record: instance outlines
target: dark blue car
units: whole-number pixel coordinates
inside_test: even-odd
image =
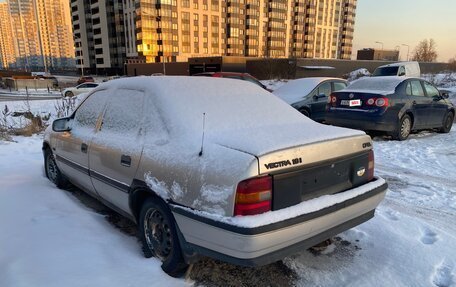
[[[416,78],[392,77],[370,77],[360,79],[354,82],[345,89],[332,93],[327,104],[326,122],[333,125],[359,129],[369,132],[374,131],[385,132],[398,140],[406,140],[412,130],[435,129],[442,133],[448,133],[451,129],[455,114],[455,109],[453,105],[448,99],[448,94],[442,93],[432,84],[422,79]]]
[[[323,77],[312,77],[310,78],[304,78],[292,80],[275,90],[273,93],[299,111],[304,115],[315,121],[323,122],[325,118],[325,111],[329,96],[332,92],[347,88],[347,81],[343,79]]]

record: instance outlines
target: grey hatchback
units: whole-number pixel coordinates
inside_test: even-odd
[[[374,160],[371,139],[362,132],[318,124],[308,119],[272,94],[249,82],[201,77],[164,77],[126,78],[106,82],[90,93],[70,117],[55,120],[45,133],[43,147],[46,176],[59,187],[72,183],[138,224],[139,233],[145,257],[157,256],[162,262],[162,270],[173,276],[180,276],[187,266],[203,255],[246,266],[257,266],[277,261],[288,255],[309,247],[373,217],[375,209],[385,195],[387,184],[383,179],[374,176]],[[270,117],[271,113],[280,113],[282,117]]]

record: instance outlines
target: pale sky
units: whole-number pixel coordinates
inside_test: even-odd
[[[357,50],[363,48],[370,48],[381,49],[382,45],[374,42],[383,42],[384,49],[396,49],[396,46],[400,45],[400,56],[401,60],[406,60],[407,52],[407,47],[401,44],[410,45],[410,58],[415,47],[421,40],[430,38],[434,39],[437,45],[438,61],[443,62],[448,62],[449,58],[456,57],[456,0],[358,0],[355,22],[355,27],[353,51],[353,57],[356,57]]]

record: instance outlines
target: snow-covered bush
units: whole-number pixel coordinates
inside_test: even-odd
[[[361,68],[344,75],[343,78],[347,79],[349,82],[353,81],[362,77],[370,76],[371,74],[368,70],[364,68]]]

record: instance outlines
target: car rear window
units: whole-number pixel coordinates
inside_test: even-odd
[[[353,90],[367,90],[375,92],[375,91],[382,92],[394,92],[396,87],[405,79],[397,77],[383,77],[379,78],[373,77],[369,77],[367,78],[363,78],[353,82],[346,89]]]

